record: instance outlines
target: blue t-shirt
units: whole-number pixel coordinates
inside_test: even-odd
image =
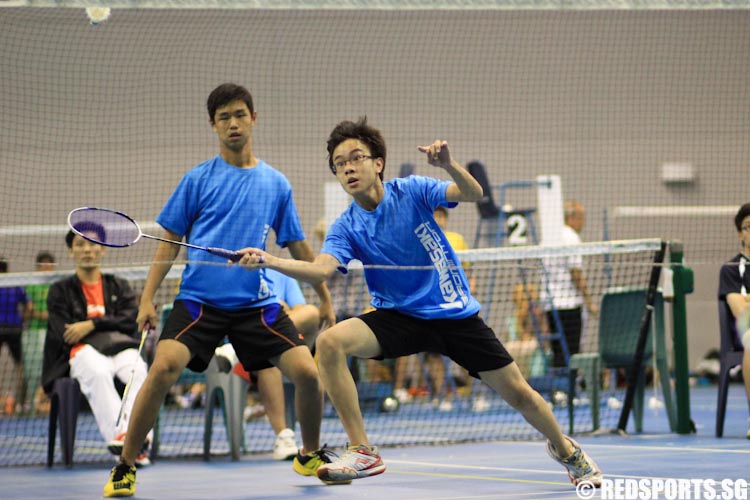
[[[185,237],[188,243],[206,247],[220,247],[231,250],[249,247],[265,249],[268,235],[271,229],[275,232],[277,244],[284,248],[288,242],[305,239],[292,194],[291,185],[283,175],[261,160],[254,168],[242,169],[229,164],[218,156],[197,166],[185,174],[156,220],[165,229]],[[179,292],[176,299],[197,301],[219,308],[233,310],[249,307],[259,307],[276,301],[262,271],[251,271],[235,266],[226,266],[226,259],[200,250],[187,248],[188,263],[183,273]],[[210,266],[197,261],[216,263]]]
[[[28,298],[24,289],[20,287],[10,287],[8,288],[0,288],[0,325],[4,326],[21,327],[23,324],[23,318],[21,314],[21,305],[27,304]]]
[[[366,211],[354,201],[330,227],[321,253],[328,253],[345,265],[355,259],[367,265],[412,266],[429,266],[430,269],[404,270],[365,268],[365,277],[372,297],[371,305],[379,309],[395,309],[402,313],[423,319],[464,318],[476,314],[480,309],[480,304],[471,296],[466,276],[454,251],[433,217],[434,209],[439,205],[452,207],[457,204],[446,201],[446,192],[449,182],[418,176],[398,178],[384,183],[384,197],[374,211]]]
[[[265,269],[265,278],[272,290],[276,298],[286,303],[291,308],[297,305],[304,305],[306,302],[304,295],[297,280],[272,269]]]

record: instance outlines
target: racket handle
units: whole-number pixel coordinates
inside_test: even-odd
[[[213,247],[208,247],[207,251],[215,255],[229,259],[233,262],[237,262],[241,259],[242,255],[234,251],[229,250],[221,248]]]

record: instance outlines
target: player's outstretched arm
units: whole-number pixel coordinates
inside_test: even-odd
[[[319,327],[329,327],[335,324],[336,318],[330,294],[325,280],[312,284],[320,300],[319,313]],[[300,240],[296,241],[292,241],[288,243],[288,248],[293,258],[299,261],[314,262],[315,258],[314,252],[307,240]]]
[[[323,282],[336,271],[340,264],[337,259],[328,254],[319,254],[313,262],[309,262],[282,258],[272,255],[260,249],[248,247],[236,251],[243,256],[237,263],[243,267],[252,270],[263,268],[271,268],[298,280],[304,281],[314,285]]]
[[[419,146],[418,150],[426,154],[427,160],[430,165],[441,168],[447,171],[455,183],[449,186],[446,192],[446,197],[449,202],[474,202],[482,198],[483,192],[481,185],[460,165],[452,158],[447,141],[437,140],[431,144],[426,146]]]

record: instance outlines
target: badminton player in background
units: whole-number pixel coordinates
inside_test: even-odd
[[[104,490],[105,496],[132,496],[135,492],[135,458],[148,430],[153,426],[165,396],[186,366],[203,372],[226,334],[244,368],[249,372],[275,366],[295,385],[296,411],[300,424],[303,447],[293,461],[294,471],[314,477],[319,466],[337,457],[330,451],[320,448],[319,438],[322,415],[322,391],[315,362],[302,337],[279,303],[262,271],[249,273],[238,267],[225,265],[225,259],[189,247],[178,294],[162,332],[146,381],[135,402],[120,462],[112,471]],[[294,259],[312,261],[315,256],[304,234],[293,199],[291,185],[283,175],[253,154],[253,131],[258,117],[250,93],[243,87],[228,82],[213,90],[207,100],[209,122],[219,141],[219,155],[198,165],[186,173],[156,219],[164,229],[164,238],[209,247],[237,248],[250,246],[264,249],[270,229],[275,232],[277,245],[288,248]],[[153,301],[156,292],[178,254],[180,246],[160,241],[144,286],[137,320],[140,326],[147,322],[155,323],[157,317]],[[334,324],[335,319],[328,289],[322,281],[314,287],[320,299],[320,324]]]
[[[64,239],[75,266],[75,274],[51,284],[47,298],[48,322],[44,346],[42,384],[45,391],[51,393],[55,380],[68,376],[78,380],[82,393],[87,399],[100,431],[112,453],[119,454],[122,447],[122,434],[127,427],[134,399],[146,377],[147,365],[138,352],[140,334],[136,327],[137,306],[135,296],[128,282],[114,275],[102,273],[100,266],[105,248],[69,231]],[[147,449],[151,434],[142,439],[133,461],[140,466],[150,464]],[[119,424],[117,420],[123,403],[114,383],[115,376],[125,385],[133,373],[133,377]],[[84,233],[96,233],[95,237],[104,237],[104,228],[96,223],[86,223],[77,228]]]
[[[330,228],[320,254],[312,265],[279,258],[258,249],[243,249],[239,264],[249,268],[268,267],[312,283],[320,283],[355,258],[367,265],[415,266],[422,269],[404,270],[365,268],[365,274],[375,310],[341,322],[321,333],[316,342],[321,379],[349,437],[349,449],[335,462],[322,465],[317,472],[320,479],[327,481],[362,478],[383,473],[386,467],[376,448],[368,440],[359,404],[356,386],[347,365],[347,356],[378,359],[391,358],[427,351],[445,354],[494,389],[534,427],[548,439],[547,452],[565,467],[572,482],[590,481],[595,487],[601,484],[602,474],[598,467],[571,438],[564,436],[549,407],[540,395],[529,386],[514,361],[492,331],[479,316],[480,305],[470,293],[467,279],[454,251],[434,219],[433,212],[438,206],[454,207],[460,201],[474,202],[483,196],[482,188],[452,157],[446,142],[441,141],[419,148],[431,166],[445,169],[453,182],[414,176],[382,182],[386,161],[386,147],[382,134],[363,118],[357,122],[343,121],[335,127],[328,140],[329,167],[354,201]]]

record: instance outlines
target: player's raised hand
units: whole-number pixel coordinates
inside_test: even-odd
[[[426,154],[428,163],[433,166],[443,168],[447,168],[451,166],[452,159],[447,141],[437,140],[431,144],[426,146],[418,146],[418,150]]]

